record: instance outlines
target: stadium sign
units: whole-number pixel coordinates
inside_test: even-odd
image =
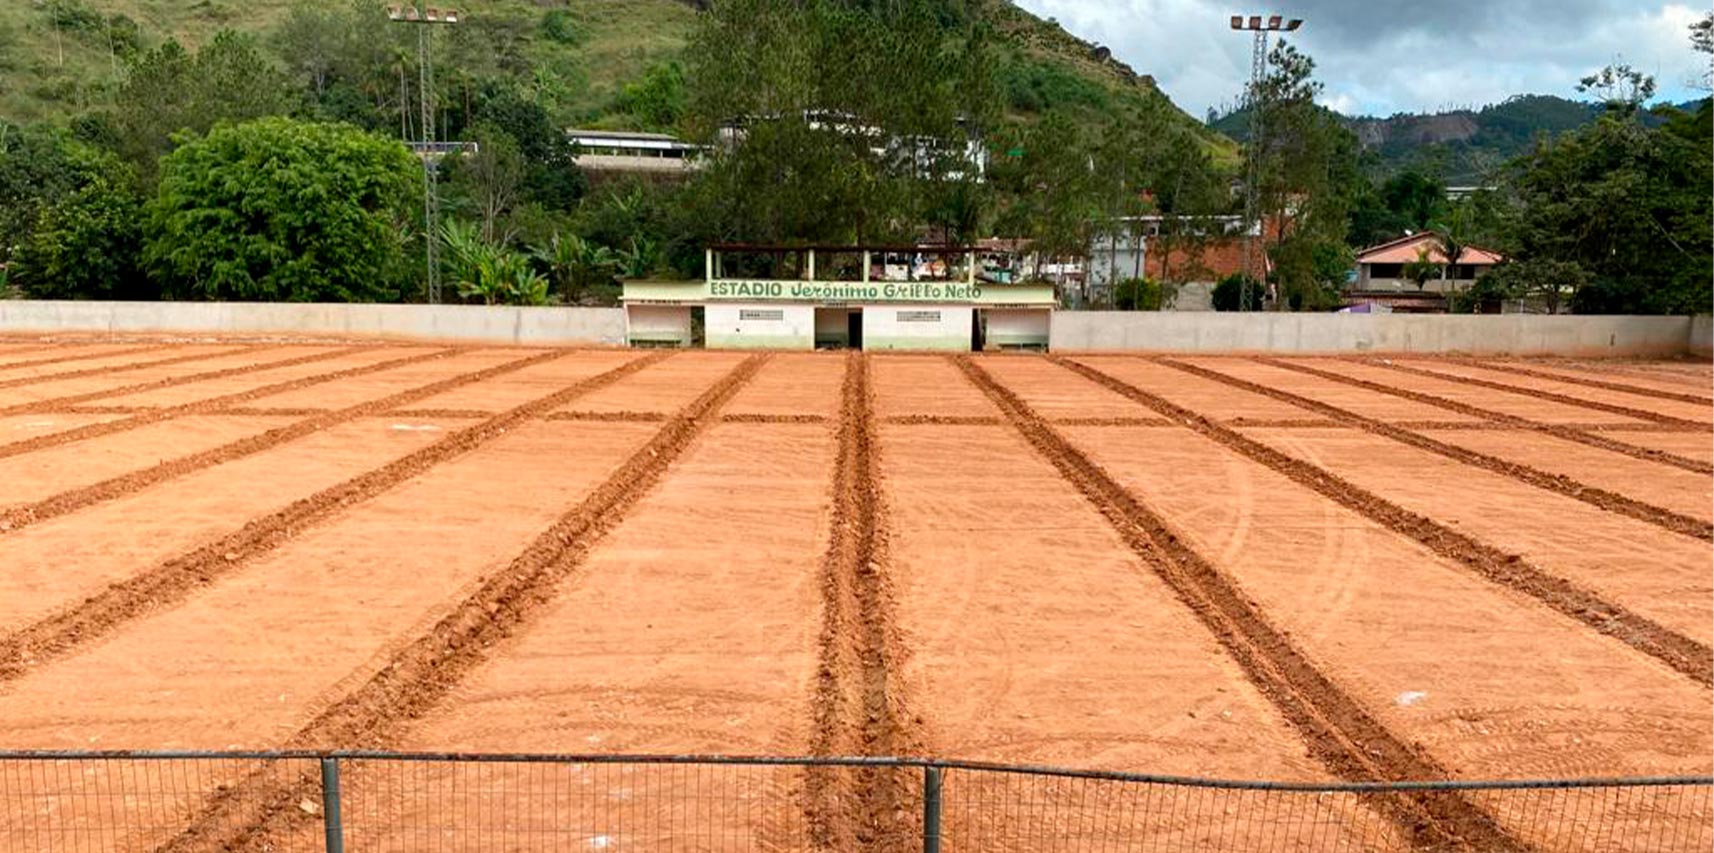
[[[819,302],[911,302],[944,303],[981,302],[984,295],[983,285],[963,282],[868,282],[751,280],[715,280],[707,283],[709,300]]]

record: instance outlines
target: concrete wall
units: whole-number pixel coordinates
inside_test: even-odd
[[[0,334],[129,333],[217,334],[322,337],[362,337],[502,343],[625,345],[625,316],[620,308],[526,308],[493,306],[265,303],[43,301],[0,300]]]
[[[972,341],[974,311],[969,305],[934,305],[882,306],[864,306],[862,347],[866,350],[940,350],[969,351]],[[939,315],[933,320],[919,319]]]
[[[687,347],[693,343],[692,308],[685,306],[655,305],[630,305],[625,308],[627,324],[627,340],[634,344],[672,345]]]
[[[811,305],[729,303],[713,303],[705,307],[705,344],[711,348],[750,349],[786,349],[809,350],[814,349],[815,308]]]
[[[1399,352],[1601,356],[1686,354],[1692,345],[1692,317],[1533,315],[1365,315],[1270,313],[1114,312],[1057,312],[1052,320],[1051,347],[1057,351],[1120,350],[1174,352],[1262,352],[1291,353]]]
[[[1714,355],[1714,316],[1704,314],[1693,317],[1689,337],[1689,350],[1691,354],[1702,356]]]

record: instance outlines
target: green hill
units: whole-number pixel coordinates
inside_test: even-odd
[[[448,0],[464,16],[456,38],[476,48],[465,53],[533,85],[552,88],[555,118],[563,123],[639,129],[649,123],[625,109],[623,88],[680,57],[697,16],[696,3],[672,0]],[[192,48],[226,28],[268,36],[299,0],[8,0],[0,5],[0,117],[16,122],[65,118],[108,103],[124,67],[126,54],[174,38]],[[1092,125],[1128,115],[1152,101],[1168,101],[1151,79],[1112,59],[1108,50],[1080,40],[1058,27],[1001,0],[982,8],[1002,41],[997,72],[1010,116],[1024,121],[1050,108],[1068,109]],[[1173,106],[1168,112],[1197,133],[1220,159],[1235,159],[1234,144]]]

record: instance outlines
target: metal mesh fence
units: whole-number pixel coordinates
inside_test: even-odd
[[[1224,851],[1243,853],[1495,850],[1682,853],[1714,849],[1714,777],[1481,783],[1309,784],[1247,783],[954,762],[878,759],[264,753],[0,753],[0,850],[27,853],[133,851],[360,851],[364,853],[635,850],[664,851]]]

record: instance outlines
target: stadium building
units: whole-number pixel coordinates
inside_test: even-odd
[[[629,343],[638,346],[707,346],[711,348],[809,350],[819,348],[967,351],[993,349],[1046,349],[1056,298],[1053,285],[1040,282],[1020,283],[1010,259],[967,246],[774,246],[727,244],[708,247],[702,281],[626,281],[623,292]]]

